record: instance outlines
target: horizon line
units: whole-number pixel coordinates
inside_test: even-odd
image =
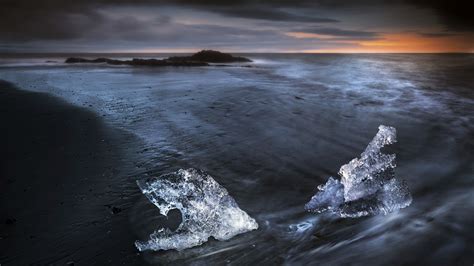
[[[224,50],[216,50],[224,53],[237,54],[473,54],[474,51],[460,51],[438,52],[429,51],[425,52],[382,52],[378,51],[370,52],[335,52],[298,52],[294,51],[268,52],[248,51],[244,51],[228,52]],[[107,52],[103,51],[91,52],[74,51],[56,52],[43,52],[39,51],[35,52],[34,51],[22,52],[23,51],[6,52],[0,51],[0,54],[183,54],[196,53],[202,50],[215,50],[213,49],[200,49],[193,51],[175,51],[177,52],[169,51],[164,52],[156,51],[148,51],[144,52],[130,51],[119,51]]]

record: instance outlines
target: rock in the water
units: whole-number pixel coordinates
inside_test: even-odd
[[[237,57],[230,54],[212,50],[203,50],[190,56],[175,57],[171,57],[167,60],[174,61],[192,61],[212,63],[223,63],[246,62],[251,62],[253,61],[249,59],[244,57]]]
[[[229,54],[210,50],[203,50],[191,56],[176,57],[172,57],[164,59],[139,59],[135,58],[132,60],[120,60],[104,58],[90,59],[72,57],[66,59],[65,63],[104,63],[112,65],[120,65],[143,66],[163,66],[186,67],[192,67],[209,66],[209,63],[222,63],[245,62],[253,62],[249,59],[244,57],[235,57]],[[228,66],[226,65],[215,65],[218,66]]]

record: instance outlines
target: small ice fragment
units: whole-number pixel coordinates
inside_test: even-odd
[[[396,142],[396,129],[392,127],[380,125],[378,133],[368,145],[360,158],[356,158],[340,168],[339,173],[341,180],[336,180],[330,177],[326,184],[318,187],[319,190],[305,206],[306,210],[319,213],[321,212],[330,211],[342,217],[356,217],[380,214],[378,213],[386,214],[398,209],[407,207],[411,204],[412,198],[407,185],[403,180],[399,180],[395,178],[394,169],[396,167],[395,158],[395,154],[387,154],[381,153],[380,149],[385,146]]]
[[[159,177],[137,182],[141,190],[152,203],[159,208],[161,214],[166,215],[171,209],[178,209],[182,215],[182,222],[174,233],[168,229],[159,229],[152,233],[148,241],[136,241],[135,244],[139,251],[150,250],[167,250],[172,249],[181,250],[202,244],[212,236],[218,240],[226,240],[238,235],[258,228],[257,222],[245,212],[239,208],[234,199],[230,196],[225,188],[220,185],[210,176],[199,170],[193,169],[181,169],[175,172],[163,175]]]

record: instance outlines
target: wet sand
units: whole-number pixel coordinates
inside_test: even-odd
[[[103,263],[121,264],[193,264],[210,265],[285,264],[364,265],[373,264],[396,265],[465,265],[473,261],[473,193],[472,162],[474,105],[472,92],[474,61],[471,55],[252,55],[256,68],[206,68],[158,69],[102,66],[77,66],[24,64],[1,67],[0,78],[13,82],[23,89],[53,95],[79,108],[69,106],[73,117],[80,113],[92,118],[92,122],[73,120],[62,113],[61,131],[79,140],[79,130],[93,130],[95,137],[87,141],[91,146],[72,140],[64,147],[81,152],[84,162],[69,168],[67,177],[56,173],[56,178],[66,180],[63,194],[45,189],[35,193],[43,202],[21,209],[23,189],[31,183],[30,176],[23,178],[24,184],[4,195],[5,186],[1,183],[2,209],[17,219],[16,224],[3,227],[12,230],[22,222],[33,223],[56,212],[54,200],[47,204],[47,194],[74,199],[76,204],[56,213],[55,228],[46,222],[29,232],[48,232],[52,237],[35,243],[43,249],[35,251],[27,235],[18,234],[0,241],[1,247],[13,245],[0,254],[0,263],[13,265],[37,261],[47,256],[61,263],[73,260],[79,264]],[[140,193],[134,181],[143,177],[142,171],[154,170],[159,174],[187,167],[201,168],[213,176],[248,214],[257,220],[260,229],[223,241],[212,240],[198,247],[181,251],[148,252],[138,255],[132,243],[137,239],[145,240],[164,219]],[[407,181],[414,200],[411,206],[391,214],[354,219],[333,219],[305,212],[303,207],[315,192],[316,186],[325,182],[329,176],[336,176],[339,167],[359,155],[374,136],[380,123],[397,128],[397,143],[385,151],[397,154],[396,175]],[[44,134],[54,144],[54,117],[38,116],[39,111],[29,108],[30,121],[41,118],[50,133]],[[35,159],[46,159],[43,145],[29,149],[18,144],[10,145],[37,154]],[[114,216],[106,206],[111,202],[123,210]],[[112,150],[95,152],[102,160],[85,158],[99,147]],[[55,171],[54,159],[39,173]],[[117,172],[101,177],[107,166],[117,168]],[[9,203],[15,211],[33,214],[24,218],[10,210]],[[83,180],[86,166],[91,167],[89,180]],[[36,97],[27,101],[36,104],[47,102]],[[18,199],[5,202],[3,197],[14,197],[19,190]],[[32,129],[21,138],[35,138]],[[15,158],[17,168],[28,164]],[[19,139],[23,130],[10,130]],[[107,136],[108,145],[100,143],[101,136]],[[95,220],[101,221],[100,225],[88,225]],[[87,205],[79,200],[85,194]],[[64,131],[69,120],[71,129]]]
[[[129,228],[128,213],[134,200],[141,195],[130,175],[140,170],[135,164],[134,160],[138,155],[136,150],[140,145],[139,140],[124,131],[107,127],[100,117],[82,108],[72,106],[57,98],[44,93],[22,91],[9,83],[0,81],[0,119],[2,126],[0,133],[1,150],[0,209],[1,222],[0,227],[0,261],[2,265],[53,264],[61,266],[73,261],[77,265],[106,265],[137,264],[140,260],[133,244],[135,237]]]

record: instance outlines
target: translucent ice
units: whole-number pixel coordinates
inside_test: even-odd
[[[385,146],[396,142],[396,132],[395,128],[381,125],[378,132],[362,154],[360,158],[356,158],[341,167],[339,171],[340,181],[330,177],[325,185],[318,186],[319,190],[305,206],[306,211],[319,212],[330,211],[342,217],[356,217],[379,214],[379,213],[386,214],[395,210],[406,207],[411,203],[412,199],[406,183],[395,178],[394,169],[396,167],[395,158],[395,154],[387,154],[381,153],[380,149]]]
[[[239,234],[259,228],[257,222],[245,212],[239,208],[234,199],[230,196],[225,188],[221,186],[210,176],[201,171],[194,169],[181,169],[176,172],[167,174],[138,183],[141,190],[152,203],[159,208],[161,214],[166,215],[171,209],[178,209],[182,215],[182,222],[174,233],[168,229],[159,229],[151,234],[149,241],[136,241],[135,245],[140,251],[149,250],[167,250],[172,249],[181,250],[203,244],[211,236],[219,240],[227,240]]]

